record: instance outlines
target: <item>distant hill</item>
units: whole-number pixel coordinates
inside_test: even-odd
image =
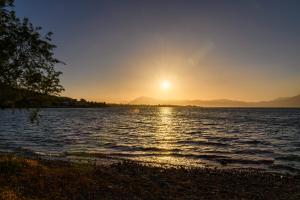
[[[162,100],[143,96],[135,99],[129,102],[129,104],[142,105],[178,105],[185,106],[189,105],[191,106],[212,107],[300,107],[300,95],[298,95],[293,97],[279,98],[274,100],[268,101],[252,102],[248,102],[232,100],[223,99],[215,100]]]
[[[283,98],[279,98],[271,101],[264,101],[256,103],[257,106],[264,107],[300,107],[300,95],[298,95],[296,96]]]

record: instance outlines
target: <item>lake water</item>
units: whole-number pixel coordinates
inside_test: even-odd
[[[115,159],[131,159],[156,164],[160,163],[174,165],[220,167],[229,168],[233,167],[252,168],[258,168],[273,171],[293,173],[300,173],[300,109],[217,109],[177,107],[110,107],[93,109],[85,108],[79,109],[75,108],[45,109],[41,111],[41,117],[39,125],[30,123],[28,117],[28,112],[20,110],[0,110],[0,151],[20,153],[31,155],[37,154],[53,159],[78,159],[96,161],[105,157]]]

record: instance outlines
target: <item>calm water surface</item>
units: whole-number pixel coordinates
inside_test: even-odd
[[[56,159],[86,159],[95,161],[104,157],[116,159],[130,159],[154,163],[161,163],[173,165],[229,167],[246,167],[259,168],[271,171],[294,173],[300,173],[300,109],[214,109],[171,107],[147,107],[143,108],[125,107],[113,107],[109,108],[89,109],[45,109],[41,111],[42,116],[39,125],[29,123],[28,113],[24,111],[0,110],[0,151],[8,152],[24,153],[30,155],[38,154]]]

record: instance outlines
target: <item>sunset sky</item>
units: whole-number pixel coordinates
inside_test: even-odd
[[[215,0],[199,1],[172,1],[138,0],[134,1],[66,0],[16,0],[16,11],[19,17],[29,17],[33,24],[42,26],[44,31],[54,31],[54,42],[58,47],[56,51],[56,57],[68,64],[58,68],[63,71],[62,82],[66,90],[62,95],[77,98],[85,98],[89,100],[116,102],[125,102],[140,96],[147,96],[164,99],[232,99],[249,101],[266,100],[275,98],[300,94],[300,1],[296,0],[284,1],[275,0],[265,1],[252,0],[246,1],[219,1]]]

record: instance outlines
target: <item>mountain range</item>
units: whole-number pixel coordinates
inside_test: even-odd
[[[300,95],[297,95],[297,96],[281,98],[273,99],[275,100],[265,101],[251,102],[232,100],[225,99],[209,100],[165,100],[157,99],[145,96],[139,97],[129,102],[129,104],[140,105],[169,105],[190,106],[211,107],[295,107],[300,108]]]

